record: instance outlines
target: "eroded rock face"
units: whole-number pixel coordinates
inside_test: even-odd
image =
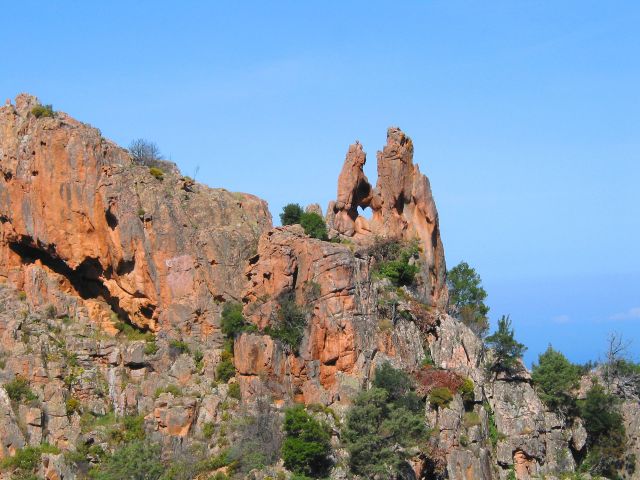
[[[26,275],[28,265],[36,263],[62,276],[66,290],[90,303],[95,299],[102,299],[119,315],[137,325],[154,331],[175,329],[190,334],[197,332],[204,336],[215,330],[218,312],[214,299],[238,298],[243,287],[242,272],[260,234],[271,226],[271,218],[265,202],[253,196],[212,189],[190,182],[188,189],[180,175],[168,171],[160,181],[151,175],[148,168],[133,164],[128,152],[102,137],[99,131],[58,111],[53,118],[37,118],[29,112],[38,103],[35,97],[19,95],[15,105],[0,106],[0,274],[35,298],[38,294]],[[110,316],[94,304],[94,318],[108,328]]]
[[[297,355],[266,335],[244,333],[235,343],[236,366],[240,375],[240,384],[249,396],[266,389],[281,398],[291,396],[309,403],[331,403],[348,400],[355,390],[364,385],[376,364],[387,359],[410,368],[416,366],[424,356],[420,334],[415,324],[399,317],[391,327],[381,328],[381,317],[377,310],[378,290],[370,281],[370,257],[355,255],[348,246],[308,238],[298,225],[273,229],[261,237],[257,255],[252,260],[247,272],[248,286],[243,298],[246,318],[261,329],[273,324],[281,298],[292,293],[300,307],[306,311],[308,320],[305,336]]]
[[[400,129],[391,127],[387,133],[387,144],[377,155],[378,178],[376,188],[372,188],[363,170],[367,157],[359,143],[350,146],[338,181],[337,200],[330,204],[327,219],[328,226],[344,236],[362,240],[376,236],[410,241],[419,239],[425,265],[423,272],[430,304],[444,309],[447,302],[447,293],[445,283],[446,270],[443,246],[440,237],[437,211],[428,179],[413,162],[413,142]],[[358,208],[371,208],[373,213],[370,222],[358,213]]]

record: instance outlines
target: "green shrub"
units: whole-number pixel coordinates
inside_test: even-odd
[[[470,402],[474,400],[474,385],[473,381],[469,378],[465,378],[465,379],[459,389],[459,393],[460,393],[464,402]]]
[[[216,378],[217,380],[225,383],[235,376],[235,368],[234,363],[232,358],[223,358],[223,360],[217,365],[216,370]]]
[[[27,401],[28,402],[36,400],[38,398],[32,391],[29,386],[29,382],[24,378],[17,375],[13,380],[5,384],[4,387],[10,399],[17,402]]]
[[[280,215],[281,224],[284,226],[288,225],[299,224],[302,216],[304,212],[302,208],[299,204],[291,203],[283,207],[283,211]]]
[[[482,286],[481,278],[477,272],[465,262],[463,261],[447,272],[447,284],[449,291],[449,303],[451,307],[451,313],[455,315],[473,331],[480,336],[484,336],[487,332],[489,328],[489,320],[487,316],[489,308],[484,302],[487,296],[486,292]]]
[[[505,372],[510,374],[514,372],[519,365],[519,360],[527,349],[525,345],[516,341],[514,337],[514,331],[511,327],[511,321],[509,316],[503,315],[498,322],[498,330],[490,336],[486,338],[485,344],[492,349],[494,354],[492,363],[488,366],[489,372]]]
[[[429,393],[429,403],[435,408],[446,408],[453,399],[453,395],[450,389],[446,387],[437,387],[432,389]]]
[[[160,168],[156,167],[149,167],[149,172],[152,176],[158,180],[163,180],[164,175],[164,171]]]
[[[221,318],[221,332],[229,338],[233,338],[238,334],[244,331],[256,330],[255,326],[246,322],[242,312],[242,305],[238,303],[229,302],[224,305]]]
[[[584,425],[588,435],[587,440],[587,446],[588,452],[584,462],[584,469],[595,475],[617,478],[618,472],[625,465],[626,441],[626,434],[622,416],[618,410],[619,400],[611,394],[607,393],[603,387],[596,383],[591,387],[586,396],[580,403],[580,415],[584,421]]]
[[[144,340],[145,341],[154,341],[155,339],[153,333],[143,330],[131,324],[127,323],[123,321],[117,321],[114,326],[127,340],[132,341]]]
[[[369,390],[360,393],[355,399],[347,414],[346,423],[342,436],[350,456],[349,463],[352,472],[365,478],[396,478],[410,456],[408,448],[419,445],[426,439],[427,432],[422,411],[412,411],[402,405],[403,401],[390,402],[390,393],[382,388],[374,387]],[[384,382],[393,390],[395,385]]]
[[[103,462],[91,472],[91,478],[98,480],[120,480],[124,479],[141,480],[155,480],[160,479],[164,472],[165,468],[160,459],[161,457],[160,446],[141,440],[134,440],[123,445],[111,454],[106,456]]]
[[[22,291],[19,291],[18,294],[18,299],[21,301],[25,301],[27,297],[26,292]]]
[[[237,383],[233,383],[229,385],[228,392],[228,396],[235,399],[240,400],[241,398],[241,394],[240,385]]]
[[[174,339],[170,341],[170,348],[174,349],[176,351],[181,354],[188,353],[190,353],[190,349],[187,343],[183,341]]]
[[[51,104],[45,105],[39,104],[32,108],[31,112],[36,118],[47,117],[52,117],[54,116],[54,112],[53,108]]]
[[[488,428],[489,438],[494,448],[497,446],[497,442],[505,438],[503,434],[499,432],[495,419],[495,415],[489,404],[486,401],[483,405],[488,417]]]
[[[330,466],[329,454],[331,450],[330,443],[330,434],[327,426],[317,420],[305,411],[303,406],[298,405],[285,410],[284,426],[285,438],[282,447],[282,456],[286,468],[298,474],[302,474],[316,478],[326,475]]]
[[[532,375],[532,379],[541,400],[545,403],[547,407],[554,411],[560,411],[566,413],[570,413],[575,411],[575,396],[573,392],[578,386],[580,378],[580,373],[578,368],[574,365],[560,352],[555,350],[550,345],[545,352],[539,355],[538,364],[533,364]]]
[[[322,240],[328,240],[327,228],[324,220],[322,216],[314,212],[306,212],[301,215],[300,219],[300,223],[304,230],[306,234],[314,238]]]
[[[418,254],[419,250],[416,243],[403,247],[397,242],[391,242],[387,241],[381,243],[377,250],[375,245],[370,250],[370,254],[376,258],[380,258],[374,268],[373,273],[377,276],[387,278],[396,286],[408,286],[413,284],[416,276],[419,271],[418,265],[410,263],[410,260]]]
[[[72,398],[67,399],[65,403],[66,409],[66,414],[69,416],[76,412],[80,413],[81,409],[81,405],[80,401],[76,398],[74,397],[70,397]]]
[[[159,349],[158,344],[154,341],[148,341],[145,345],[144,349],[144,353],[147,355],[155,355]]]
[[[61,452],[57,447],[44,443],[37,446],[28,446],[24,448],[16,450],[14,456],[8,457],[0,461],[0,468],[12,471],[13,473],[12,478],[19,480],[26,480],[37,479],[35,472],[40,466],[42,454],[57,454]]]
[[[215,431],[215,424],[212,422],[207,422],[203,425],[202,432],[203,436],[208,439],[212,437],[214,435]]]
[[[278,340],[290,347],[293,351],[297,351],[304,337],[304,333],[307,321],[305,311],[297,305],[294,295],[290,294],[280,298],[275,325],[266,327],[263,332]]]
[[[154,398],[158,399],[157,398],[164,393],[169,393],[173,395],[175,397],[179,397],[183,395],[181,388],[174,384],[169,384],[168,386],[162,387],[157,388],[154,393]]]

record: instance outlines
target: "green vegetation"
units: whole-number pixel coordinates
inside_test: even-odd
[[[216,378],[217,380],[225,383],[235,376],[235,368],[233,360],[233,355],[228,350],[223,351],[221,362],[217,365],[216,370]]]
[[[81,412],[81,405],[80,401],[76,398],[75,397],[71,397],[66,400],[65,404],[66,410],[66,414],[69,416],[76,412],[79,413]]]
[[[175,339],[170,341],[170,348],[176,351],[181,354],[188,353],[190,353],[190,349],[187,343],[183,341]]]
[[[282,297],[279,302],[279,307],[275,321],[275,325],[266,327],[263,332],[274,338],[279,340],[294,351],[297,351],[302,341],[307,321],[304,309],[297,305],[294,294],[291,293]]]
[[[465,378],[463,382],[458,391],[462,397],[463,401],[470,402],[474,400],[474,385],[473,381],[469,378]]]
[[[28,382],[24,377],[16,376],[13,380],[5,384],[4,387],[10,399],[16,402],[28,401],[27,402],[36,400],[38,398],[32,391],[29,386]]]
[[[304,475],[314,478],[322,477],[326,475],[330,466],[329,455],[331,450],[330,443],[330,434],[327,426],[317,420],[303,409],[303,405],[297,405],[286,410],[284,424],[285,437],[282,447],[282,457],[287,468],[295,473]]]
[[[114,326],[126,339],[130,341],[134,341],[143,340],[148,342],[156,340],[152,332],[145,331],[123,321],[117,321]]]
[[[514,331],[511,326],[511,321],[509,317],[503,315],[498,323],[498,330],[486,338],[485,342],[487,346],[493,349],[493,358],[491,363],[488,367],[490,372],[505,372],[509,374],[514,373],[519,365],[519,361],[527,347],[523,344],[516,341],[514,335]]]
[[[449,403],[453,400],[453,395],[451,391],[448,387],[434,387],[429,393],[429,402],[432,407],[440,409],[448,407]]]
[[[49,117],[53,117],[55,113],[51,104],[44,105],[39,104],[32,108],[31,112],[36,118]]]
[[[487,316],[489,308],[484,302],[487,296],[486,292],[482,286],[482,282],[478,273],[465,262],[461,262],[447,272],[447,284],[449,291],[449,301],[451,309],[451,313],[456,316],[464,323],[468,326],[478,335],[482,337],[488,332],[489,326],[489,320]]]
[[[165,470],[165,468],[160,459],[160,446],[140,439],[136,439],[124,444],[112,453],[107,455],[105,459],[96,467],[90,472],[90,478],[97,480],[120,480],[124,479],[141,480],[155,480],[160,479]]]
[[[168,386],[162,387],[157,388],[154,393],[154,398],[158,399],[157,398],[164,393],[169,393],[173,395],[175,397],[179,397],[183,395],[183,393],[180,387],[174,384],[169,384]]]
[[[39,467],[41,462],[41,458],[43,454],[56,454],[60,453],[58,448],[46,443],[35,446],[28,446],[24,448],[16,450],[15,455],[4,459],[0,462],[0,470],[13,472],[11,478],[18,480],[28,480],[37,479],[36,472]]]
[[[144,348],[144,354],[149,355],[155,355],[159,349],[159,348],[155,340],[151,340],[153,341],[147,341]]]
[[[258,329],[252,324],[247,322],[244,317],[242,311],[242,306],[240,303],[226,302],[223,308],[221,319],[221,330],[224,335],[232,339],[237,335],[245,331],[255,331]]]
[[[324,220],[322,216],[314,212],[306,212],[301,215],[300,219],[300,223],[304,230],[306,234],[314,238],[326,241],[328,239],[327,228]]]
[[[281,224],[284,226],[298,224],[302,226],[306,234],[314,238],[322,240],[328,240],[327,228],[324,220],[322,216],[314,212],[305,212],[299,204],[291,203],[285,206],[280,216]]]
[[[163,180],[164,176],[164,172],[161,168],[155,167],[149,167],[149,172],[152,176],[158,180]]]
[[[373,387],[357,396],[347,415],[343,436],[346,448],[350,455],[350,468],[353,473],[368,478],[394,478],[400,472],[408,457],[407,448],[421,444],[427,437],[427,431],[422,412],[423,404],[412,390],[412,383],[406,373],[392,368],[388,363],[377,368]]]
[[[468,428],[481,425],[481,420],[479,414],[476,412],[465,412],[464,416],[463,417],[463,423],[466,428]]]
[[[299,224],[302,216],[304,212],[302,208],[299,204],[291,203],[283,207],[283,211],[280,215],[281,224],[284,226],[288,225]]]
[[[388,278],[396,286],[408,286],[413,284],[416,276],[419,271],[419,266],[411,260],[418,256],[419,250],[418,246],[415,242],[405,246],[396,241],[383,240],[377,242],[370,248],[369,252],[377,261],[373,273],[379,277]]]
[[[488,423],[489,437],[494,448],[497,446],[498,441],[503,439],[504,435],[499,432],[495,419],[495,415],[489,404],[486,401],[483,405],[488,417]]]
[[[620,478],[617,472],[631,462],[625,462],[626,436],[622,415],[618,411],[619,401],[616,397],[606,392],[602,386],[595,383],[587,393],[586,398],[580,402],[580,415],[583,420],[588,435],[587,444],[587,455],[580,469],[595,475],[600,475],[612,478]]]
[[[240,385],[237,383],[233,383],[229,385],[228,390],[228,396],[235,399],[240,400],[241,398],[241,394]]]
[[[551,410],[566,413],[575,413],[575,398],[574,391],[578,386],[580,378],[580,373],[578,367],[574,366],[561,352],[554,350],[550,345],[545,352],[539,355],[538,364],[533,364],[532,379],[539,395],[541,399]]]

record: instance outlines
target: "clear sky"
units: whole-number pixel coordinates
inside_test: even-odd
[[[111,1],[6,1],[2,5],[0,95],[9,98],[24,90],[101,129],[104,135],[125,146],[137,136],[153,140],[186,173],[211,186],[253,193],[267,200],[275,219],[286,202],[327,204],[335,196],[336,180],[349,144],[359,138],[369,155],[366,173],[375,181],[375,152],[384,145],[387,126],[398,125],[414,139],[416,161],[430,178],[438,207],[448,266],[467,260],[484,277],[493,323],[503,313],[510,313],[519,339],[528,345],[528,364],[550,343],[577,362],[602,356],[608,331],[617,331],[633,342],[632,357],[640,361],[640,2],[635,0],[373,1],[241,1],[227,2]]]

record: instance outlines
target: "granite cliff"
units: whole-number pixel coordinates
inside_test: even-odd
[[[274,416],[294,402],[306,405],[331,426],[334,463],[331,478],[349,478],[338,428],[355,394],[370,385],[377,367],[387,362],[413,376],[425,396],[434,387],[471,380],[472,392],[455,393],[446,409],[424,403],[424,418],[432,432],[428,449],[413,454],[409,478],[492,479],[558,478],[572,473],[585,450],[586,432],[579,421],[570,421],[547,410],[537,395],[524,366],[516,375],[486,376],[483,340],[447,313],[446,265],[436,209],[428,179],[413,162],[413,144],[398,128],[389,128],[386,146],[377,154],[378,180],[374,188],[362,170],[367,158],[360,143],[350,146],[338,180],[337,199],[328,206],[326,221],[331,242],[309,237],[299,225],[274,227],[266,203],[251,195],[209,188],[183,176],[169,164],[160,175],[133,161],[128,151],[103,138],[99,131],[61,112],[39,118],[31,112],[39,103],[35,97],[22,95],[0,108],[0,412],[0,458],[10,458],[29,446],[50,445],[34,467],[38,479],[79,479],[111,449],[118,430],[132,432],[131,419],[137,419],[137,431],[162,447],[163,457],[197,450],[201,456],[215,457],[236,441],[233,418],[257,411],[266,399]],[[413,246],[407,260],[418,272],[412,284],[397,286],[375,273],[387,242]],[[299,345],[292,347],[272,334],[285,299],[298,307],[306,322]],[[222,311],[231,304],[238,304],[249,327],[229,341],[220,327]],[[251,478],[290,478],[279,462],[268,468],[245,473]],[[225,471],[225,466],[209,464],[208,474]],[[370,220],[359,214],[359,207],[372,209]],[[15,396],[16,381],[27,394]],[[230,376],[220,367],[233,362]],[[12,471],[4,471],[0,478],[12,478]]]

